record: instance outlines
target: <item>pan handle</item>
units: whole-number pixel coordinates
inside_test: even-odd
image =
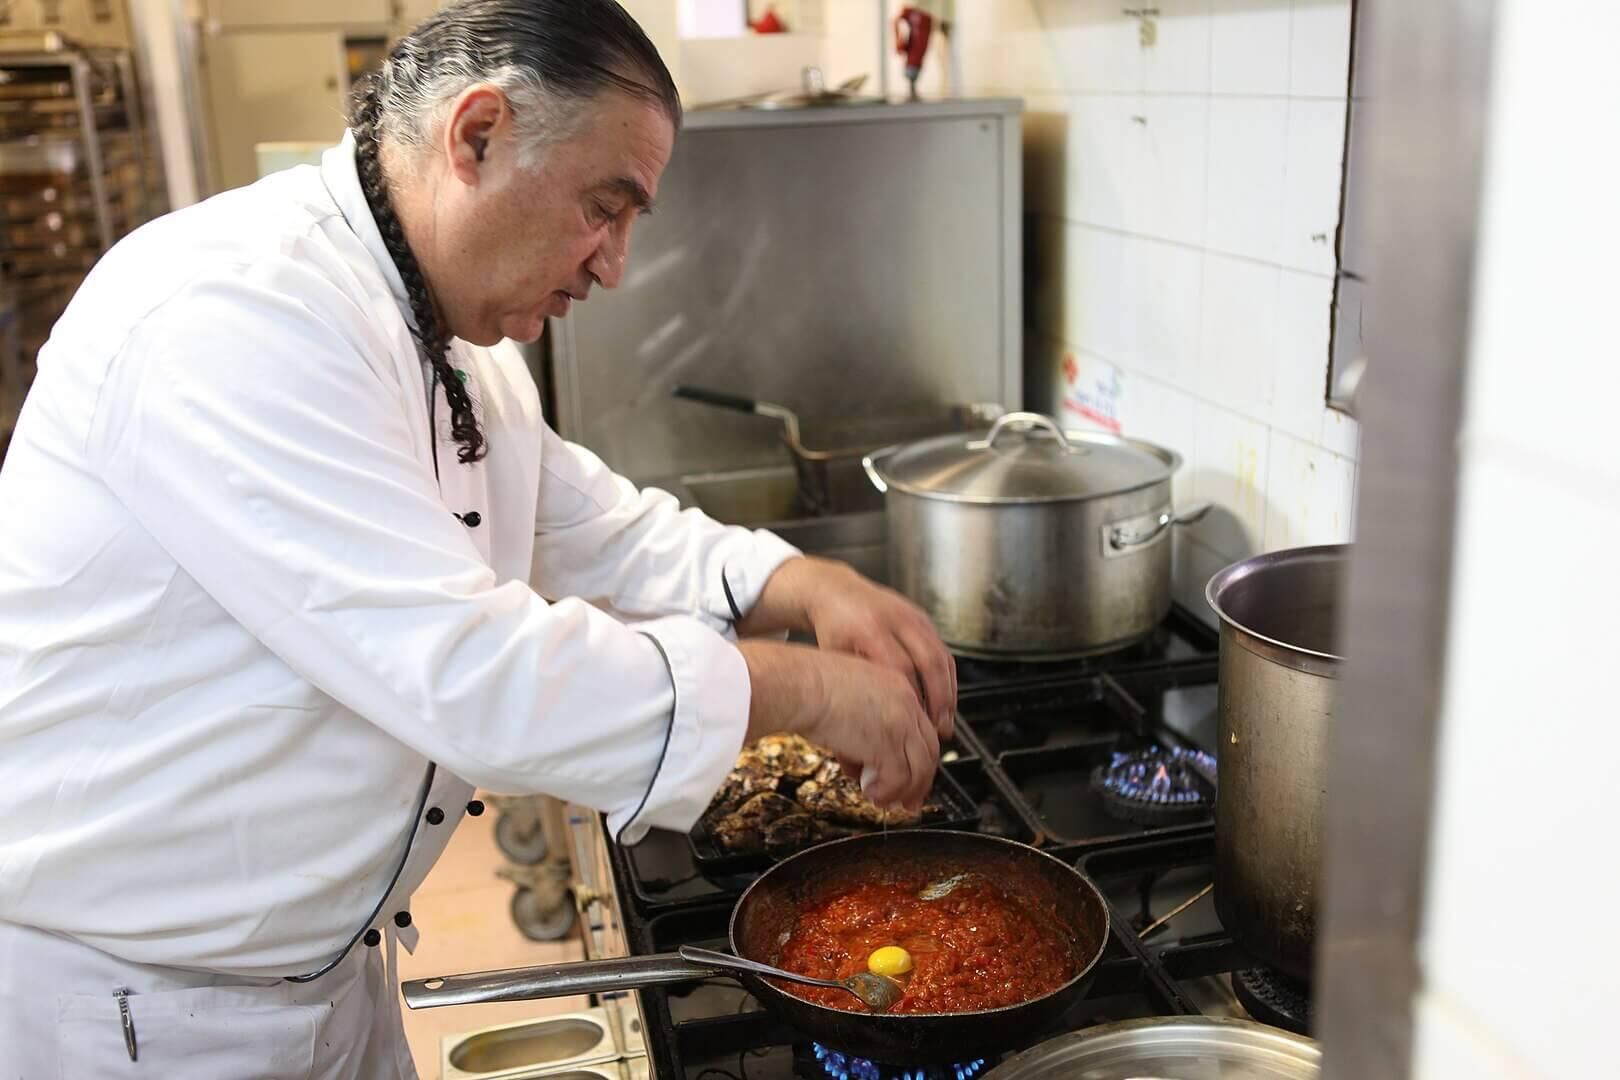
[[[672,389],[672,396],[713,406],[751,414],[758,412],[758,404],[755,400],[737,395],[705,388],[677,385]]]
[[[722,968],[684,960],[679,954],[674,953],[539,966],[407,981],[401,985],[406,1004],[413,1009],[453,1005],[521,1001],[595,993],[608,993],[664,984],[692,982],[727,974]]]
[[[775,419],[781,423],[784,429],[784,438],[796,456],[802,456],[803,452],[797,415],[783,406],[710,389],[678,385],[671,390],[674,397],[741,412]]]

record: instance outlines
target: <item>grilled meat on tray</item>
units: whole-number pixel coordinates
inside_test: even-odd
[[[863,795],[858,785],[827,752],[797,735],[771,735],[744,749],[705,815],[705,823],[723,850],[731,853],[784,855],[818,842],[881,827],[906,827],[943,814],[946,809],[934,799],[924,805],[920,814],[879,808]]]
[[[800,784],[794,799],[808,811],[824,819],[846,825],[870,827],[905,827],[917,824],[923,816],[900,808],[882,810],[863,795],[857,781],[846,773],[836,760],[828,759],[814,777]]]
[[[770,768],[784,777],[799,779],[809,779],[830,759],[826,753],[802,737],[795,735],[771,735],[760,738],[754,746],[754,751]]]
[[[816,843],[851,835],[854,831],[818,819],[808,812],[802,811],[777,818],[766,827],[762,836],[765,853],[775,856],[785,856]]]
[[[772,791],[755,794],[735,810],[711,820],[710,828],[718,842],[726,851],[739,854],[759,853],[765,851],[765,834],[768,827],[777,820],[790,815],[803,816],[803,809],[790,800]]]
[[[723,784],[719,792],[711,802],[709,813],[713,813],[717,810],[735,810],[758,794],[778,791],[782,781],[781,774],[772,771],[772,766],[752,750],[745,750]]]

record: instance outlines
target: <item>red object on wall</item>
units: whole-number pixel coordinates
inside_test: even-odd
[[[902,8],[895,20],[896,51],[905,56],[905,73],[910,86],[910,100],[918,100],[916,86],[932,29],[933,19],[927,12],[908,6]]]
[[[749,23],[751,29],[758,33],[780,33],[785,32],[786,28],[772,6],[768,6],[764,14],[757,19]]]

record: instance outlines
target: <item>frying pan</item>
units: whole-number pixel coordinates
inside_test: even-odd
[[[984,403],[926,406],[896,413],[803,418],[785,406],[717,390],[678,384],[671,396],[719,408],[770,418],[781,424],[783,441],[790,452],[796,471],[800,509],[811,517],[866,509],[881,510],[881,498],[865,479],[859,465],[864,455],[886,447],[934,435],[982,429],[1005,412],[1000,406]],[[833,470],[844,465],[851,467],[847,478],[835,474]]]
[[[763,1006],[810,1038],[850,1054],[898,1065],[947,1063],[979,1057],[1004,1048],[1015,1036],[1039,1032],[1055,1022],[1084,995],[1111,933],[1106,903],[1094,885],[1069,865],[1026,845],[992,836],[934,830],[905,830],[846,838],[807,849],[766,870],[743,894],[732,911],[728,940],[735,955],[774,965],[799,911],[832,893],[876,878],[920,874],[935,881],[970,868],[992,879],[1009,895],[1028,897],[1039,906],[1051,906],[1074,949],[1075,975],[1057,990],[1016,1005],[978,1011],[931,1014],[874,1014],[836,1009],[801,999],[760,976],[732,973],[665,954],[471,974],[405,982],[402,989],[407,1006],[417,1008],[602,993],[723,976],[738,978]]]

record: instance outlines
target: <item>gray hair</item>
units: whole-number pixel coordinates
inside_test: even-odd
[[[674,83],[653,46],[630,16],[613,0],[460,0],[427,19],[397,45],[374,77],[378,108],[377,133],[382,145],[408,169],[435,140],[454,99],[471,85],[491,84],[505,94],[512,110],[520,166],[535,166],[551,146],[582,133],[592,100],[607,89],[627,92],[661,106],[677,129],[682,115]]]
[[[508,96],[519,137],[519,163],[532,165],[547,148],[579,132],[589,118],[588,105],[601,94],[617,89],[661,107],[678,130],[681,117],[680,99],[667,69],[635,21],[614,0],[460,0],[429,18],[397,44],[379,70],[356,83],[350,111],[357,176],[376,225],[403,282],[416,324],[413,334],[451,408],[451,430],[463,465],[479,461],[488,451],[475,405],[448,360],[450,331],[440,318],[427,282],[393,206],[387,170],[413,168],[438,131],[450,102],[468,87],[482,82],[496,85]]]

